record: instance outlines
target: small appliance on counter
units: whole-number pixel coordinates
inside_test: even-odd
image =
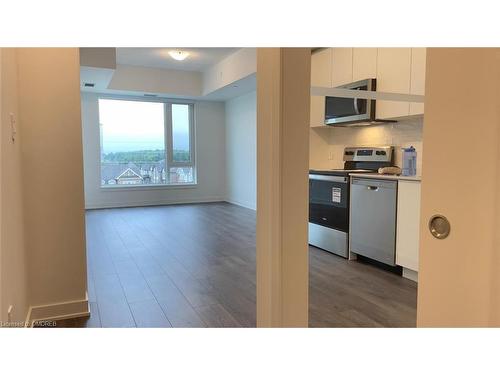
[[[346,258],[348,257],[348,245],[350,201],[350,173],[377,173],[379,168],[392,166],[393,156],[393,146],[387,146],[383,147],[345,147],[344,152],[344,169],[314,170],[309,170],[309,244]]]
[[[400,173],[404,176],[415,176],[416,174],[416,166],[417,154],[416,149],[412,146],[408,147],[410,148],[402,148],[402,173]]]
[[[402,171],[401,168],[400,168],[396,166],[393,166],[389,167],[383,167],[378,169],[378,173],[384,175],[400,175]]]

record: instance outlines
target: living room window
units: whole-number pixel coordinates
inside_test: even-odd
[[[101,187],[147,186],[195,184],[195,177],[193,123],[193,103],[184,103],[149,101],[104,97],[99,99],[100,155]]]

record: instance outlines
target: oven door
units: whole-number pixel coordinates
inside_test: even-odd
[[[334,229],[344,232],[348,232],[349,226],[349,190],[348,177],[310,174],[309,177],[309,222]]]
[[[367,122],[375,119],[375,101],[371,100],[352,98],[333,97],[327,96],[325,99],[325,125],[331,125],[346,124],[350,123]],[[376,80],[374,79],[365,80],[356,82],[339,87],[354,90],[375,91]]]

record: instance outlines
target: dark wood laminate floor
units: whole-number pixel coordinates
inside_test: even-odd
[[[89,299],[91,308],[91,317],[56,322],[58,327],[256,327],[255,256],[255,212],[227,203],[211,203],[152,207],[95,210],[87,211],[87,240]],[[366,264],[351,262],[310,246],[310,327],[414,327],[416,319],[416,283]]]

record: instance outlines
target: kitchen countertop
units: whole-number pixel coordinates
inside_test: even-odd
[[[417,181],[421,181],[421,176],[412,176],[390,175],[386,175],[375,173],[350,173],[349,175],[352,177],[372,178],[375,179],[396,180]]]

